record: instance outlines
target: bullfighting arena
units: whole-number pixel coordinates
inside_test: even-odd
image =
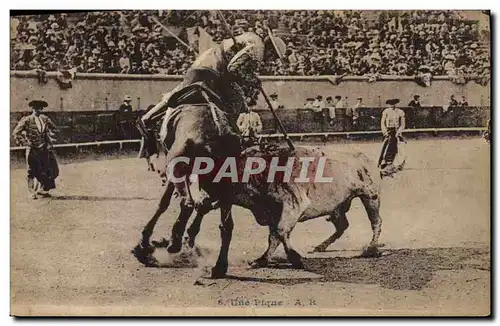
[[[218,280],[202,278],[216,262],[220,242],[219,229],[219,211],[214,211],[205,217],[197,241],[198,251],[172,258],[164,249],[158,249],[154,255],[168,267],[148,268],[140,264],[130,251],[138,243],[142,229],[154,212],[163,189],[157,175],[147,171],[145,162],[135,158],[113,159],[60,164],[61,174],[52,198],[33,201],[27,195],[24,167],[14,166],[11,175],[11,255],[12,313],[17,315],[36,314],[126,315],[131,314],[258,314],[393,315],[409,314],[487,315],[490,310],[490,165],[489,146],[481,137],[469,138],[410,140],[407,146],[409,160],[404,170],[394,178],[382,180],[381,206],[383,255],[379,258],[360,258],[360,252],[372,237],[369,222],[360,200],[355,200],[348,216],[350,226],[343,236],[324,253],[309,253],[314,247],[334,232],[334,226],[323,217],[297,225],[292,235],[292,242],[305,258],[306,270],[292,270],[284,261],[284,253],[280,247],[275,267],[249,270],[247,263],[260,256],[267,246],[267,228],[258,225],[249,211],[237,207],[233,209],[235,225],[229,257],[229,278]],[[378,141],[320,144],[324,150],[362,151],[377,160],[380,148]],[[152,239],[169,238],[171,226],[179,210],[178,200],[174,200],[157,225]],[[232,312],[220,310],[228,307],[238,308]]]

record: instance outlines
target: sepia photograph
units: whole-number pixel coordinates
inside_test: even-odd
[[[492,313],[491,111],[492,17],[490,10],[227,10],[96,10],[10,11],[10,315],[17,317],[60,316],[244,316],[377,317],[390,316],[489,317]]]

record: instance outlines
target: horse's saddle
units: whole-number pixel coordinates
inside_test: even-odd
[[[222,133],[222,128],[220,124],[218,116],[214,109],[214,106],[220,109],[223,107],[223,103],[218,94],[204,82],[200,81],[189,84],[188,86],[187,86],[172,94],[167,103],[167,107],[177,108],[169,115],[168,119],[163,119],[160,129],[159,134],[160,141],[169,149],[174,140],[175,136],[167,131],[172,129],[172,122],[182,109],[181,106],[186,105],[190,105],[211,104],[211,112],[215,123],[219,129],[219,133]]]
[[[191,84],[172,94],[167,103],[167,106],[175,108],[181,105],[190,104],[200,104],[210,102],[214,104],[218,107],[223,107],[223,103],[219,95],[202,81],[198,81]]]

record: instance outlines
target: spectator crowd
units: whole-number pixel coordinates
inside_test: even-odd
[[[273,29],[275,34],[283,39],[287,47],[283,62],[274,55],[269,55],[260,69],[260,75],[343,75],[366,76],[390,75],[413,76],[423,73],[434,75],[490,75],[489,45],[481,41],[477,22],[465,20],[453,11],[381,11],[375,12],[351,11],[277,11],[252,10],[248,11],[224,11],[225,18],[235,34],[250,31],[267,37],[267,27]],[[78,72],[138,74],[159,74],[182,75],[195,59],[195,53],[182,45],[149,19],[156,16],[168,26],[173,26],[180,30],[191,27],[202,27],[218,43],[229,36],[222,22],[214,11],[153,11],[115,11],[25,16],[15,17],[16,22],[11,27],[11,70],[41,70],[50,71],[74,69]]]
[[[20,17],[16,32],[16,38],[12,40],[11,68],[17,70],[25,70],[40,69],[51,71],[75,68],[77,72],[102,73],[146,74],[183,74],[195,58],[194,53],[190,53],[181,45],[164,36],[160,26],[154,26],[148,17],[156,12],[140,11],[131,11],[113,12],[92,12],[72,15],[62,14],[37,17]]]

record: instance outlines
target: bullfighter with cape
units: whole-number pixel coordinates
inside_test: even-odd
[[[46,197],[50,196],[48,191],[56,188],[55,181],[59,174],[59,170],[57,160],[55,156],[52,143],[57,132],[57,128],[50,118],[40,112],[48,106],[47,102],[40,100],[34,100],[28,103],[34,112],[31,115],[23,117],[16,126],[13,132],[14,139],[21,145],[26,145],[27,178],[29,194],[32,199],[37,199],[37,194]]]
[[[397,172],[402,170],[406,159],[404,149],[405,140],[402,136],[402,133],[405,128],[405,112],[395,106],[401,101],[398,99],[390,99],[385,102],[390,106],[383,111],[381,121],[381,128],[384,139],[382,148],[378,163],[381,170],[381,177],[390,176]]]

